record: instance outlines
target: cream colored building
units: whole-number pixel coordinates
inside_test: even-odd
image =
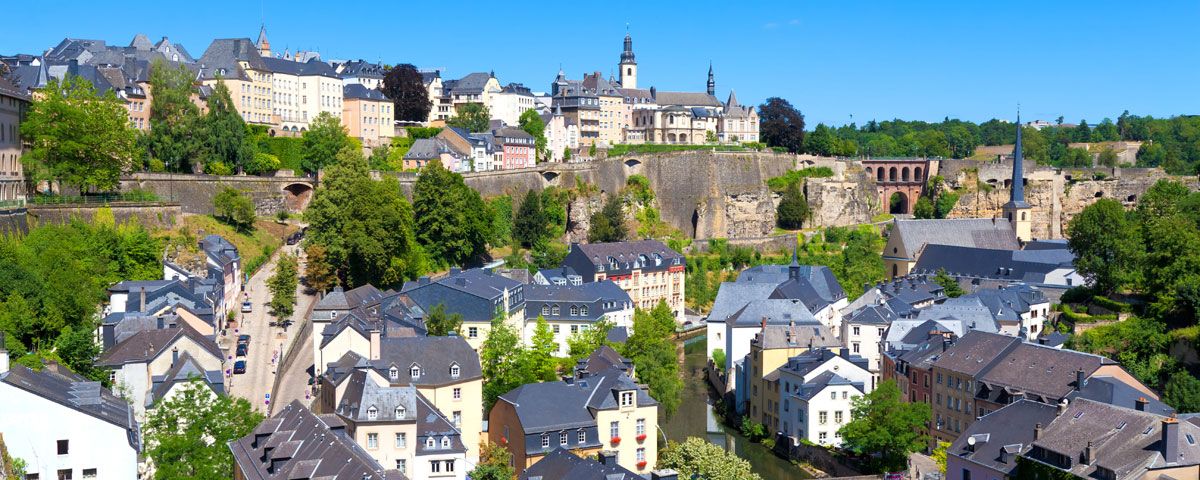
[[[745,410],[753,421],[764,424],[769,431],[779,431],[781,420],[777,417],[781,398],[778,369],[788,363],[790,358],[815,349],[841,347],[838,340],[825,326],[803,325],[768,325],[754,337],[751,343],[750,352],[747,358],[749,366],[747,384],[750,385],[749,407]]]
[[[684,322],[684,309],[685,269],[683,256],[656,240],[638,240],[622,242],[583,244],[573,243],[562,264],[571,268],[587,282],[611,280],[630,295],[635,308],[646,310],[653,309],[660,302],[666,302],[674,313],[678,322]]]
[[[743,106],[738,102],[735,92],[731,90],[727,101],[724,106],[724,111],[719,124],[719,137],[722,142],[729,143],[758,142],[760,138],[758,111],[752,106]]]
[[[352,137],[360,139],[364,147],[374,147],[382,145],[390,145],[391,139],[395,134],[394,119],[394,104],[378,90],[369,89],[359,83],[343,86],[343,98],[342,123]]]
[[[530,89],[520,84],[511,83],[502,88],[499,92],[492,94],[490,111],[492,119],[499,119],[509,126],[518,126],[520,117],[525,111],[532,110],[536,107],[534,97]]]
[[[561,70],[552,87],[553,106],[557,110],[561,110],[567,122],[579,125],[579,144],[586,146],[601,144],[611,145],[622,142],[624,129],[627,124],[631,107],[626,105],[624,97],[617,87],[601,76],[600,72],[585,74],[583,80],[567,80]]]
[[[176,327],[141,331],[121,340],[104,352],[96,361],[97,366],[109,371],[111,380],[116,390],[120,391],[129,398],[135,414],[140,420],[144,420],[147,406],[155,403],[155,379],[166,375],[182,361],[190,359],[204,372],[215,372],[216,383],[220,383],[224,362],[224,355],[213,339],[203,335],[185,324]]]
[[[280,132],[291,135],[297,135],[308,130],[309,122],[316,118],[321,112],[327,112],[337,117],[342,116],[342,82],[331,67],[326,63],[316,59],[301,63],[290,59],[265,57],[263,61],[272,74],[272,114],[278,117]]]
[[[248,37],[235,39],[217,39],[212,42],[199,61],[202,66],[198,76],[204,86],[214,87],[223,80],[229,90],[235,107],[247,123],[270,125],[279,124],[274,111],[274,83],[273,74],[267,66],[254,43]]]
[[[421,71],[423,81],[428,91],[428,96],[431,106],[427,121],[430,124],[436,121],[443,121],[447,120],[452,116],[450,104],[448,103],[443,105],[441,102],[444,91],[444,86],[440,75],[440,71]]]
[[[25,202],[26,193],[21,159],[23,147],[18,125],[29,107],[30,98],[5,78],[0,78],[0,208]]]
[[[494,96],[502,91],[500,84],[492,73],[475,72],[457,80],[448,80],[443,82],[443,97],[449,100],[451,118],[465,105],[472,103],[478,103],[488,108],[489,112],[495,112]]]

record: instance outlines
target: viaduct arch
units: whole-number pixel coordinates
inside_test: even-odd
[[[897,193],[901,195],[900,211],[893,213],[913,214],[913,206],[926,187],[930,161],[923,159],[868,159],[861,161],[868,176],[874,179],[880,202],[881,208],[887,212],[892,197]]]

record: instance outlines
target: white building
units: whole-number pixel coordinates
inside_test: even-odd
[[[632,328],[633,302],[628,294],[610,280],[577,284],[553,283],[548,285],[532,284],[525,287],[525,323],[522,329],[523,338],[527,343],[531,341],[535,332],[538,318],[544,318],[554,334],[555,340],[561,348],[556,352],[558,356],[568,356],[568,340],[572,334],[588,330],[601,321],[608,321],[616,328]],[[552,283],[558,277],[548,278]]]
[[[140,432],[131,406],[96,382],[88,381],[58,366],[48,366],[38,373],[22,365],[11,365],[0,334],[0,428],[10,457],[26,461],[26,478],[139,479],[138,463]]]
[[[329,64],[316,59],[312,59],[303,63],[289,59],[264,57],[263,61],[272,73],[273,89],[273,114],[278,116],[280,129],[291,135],[298,135],[307,130],[309,122],[322,112],[327,112],[339,118],[342,113],[342,96],[343,83]]]
[[[491,97],[491,118],[502,120],[507,126],[518,126],[520,117],[525,111],[536,109],[535,98],[530,89],[520,84],[510,83],[502,88],[499,92],[493,93]]]
[[[846,317],[843,323],[843,330],[841,334],[843,345],[851,354],[860,356],[868,360],[868,369],[872,374],[872,380],[867,384],[873,388],[881,379],[879,368],[882,352],[882,342],[885,337],[887,329],[893,321],[899,318],[897,314],[885,304],[867,306]]]
[[[840,446],[841,440],[838,430],[850,421],[853,399],[871,391],[871,374],[867,369],[867,361],[861,357],[850,355],[844,349],[841,356],[822,349],[808,352],[789,359],[788,363],[779,369],[780,398],[778,414],[784,434],[791,438],[794,445],[799,445],[802,439],[824,446]]]
[[[184,323],[172,328],[142,330],[120,340],[113,346],[105,351],[96,361],[97,366],[108,370],[114,387],[132,401],[135,414],[142,420],[148,406],[154,404],[156,380],[161,383],[170,371],[181,369],[183,362],[194,362],[199,369],[203,371],[210,384],[214,383],[220,385],[222,381],[221,374],[224,364],[224,355],[213,339],[202,335]]]

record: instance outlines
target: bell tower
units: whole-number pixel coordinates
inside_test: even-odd
[[[1014,149],[1010,201],[1003,205],[1002,210],[1004,215],[1009,221],[1018,240],[1022,243],[1030,241],[1032,237],[1032,231],[1031,206],[1025,201],[1024,186],[1022,140],[1022,129],[1018,112],[1016,127],[1017,131],[1016,141]]]
[[[632,47],[632,43],[631,36],[627,33],[624,39],[623,51],[620,57],[619,68],[619,76],[621,88],[637,88],[637,71],[638,67]]]

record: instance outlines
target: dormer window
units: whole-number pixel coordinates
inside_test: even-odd
[[[372,421],[377,420],[378,416],[378,410],[373,406],[372,406],[368,408],[367,413],[367,418]]]
[[[450,374],[452,378],[457,378],[460,376],[461,370],[458,364],[452,364],[450,367]]]
[[[635,393],[632,391],[621,391],[620,394],[620,407],[629,407],[634,406],[634,397]]]
[[[397,367],[393,366],[389,369],[388,375],[390,380],[397,380],[399,376],[399,371]]]
[[[580,307],[580,314],[583,316],[588,316],[588,307],[585,305]]]
[[[443,436],[441,440],[441,448],[446,449],[450,448],[451,444],[450,438]]]
[[[436,440],[432,437],[428,437],[426,441],[426,448],[431,449],[435,448],[436,444]]]
[[[395,409],[395,418],[398,419],[404,419],[406,416],[406,409],[405,407],[401,405],[402,406],[397,406]]]
[[[556,316],[560,314],[560,308],[558,305],[554,305],[552,308],[552,315],[554,315]]]
[[[579,314],[579,307],[575,305],[571,305],[570,308],[570,315],[573,316],[578,316]]]
[[[421,370],[419,366],[415,364],[410,367],[410,377],[414,380],[419,379],[421,375]]]
[[[548,305],[543,305],[541,309],[541,314],[544,315],[549,315],[550,313],[550,309]]]

